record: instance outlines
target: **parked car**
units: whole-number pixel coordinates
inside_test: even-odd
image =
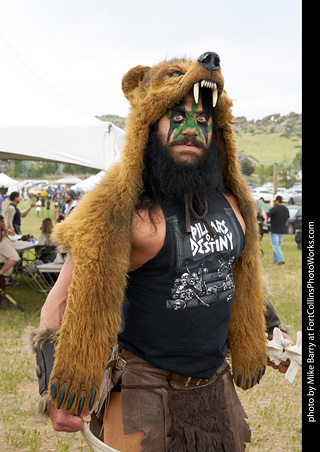
[[[291,205],[287,206],[287,207],[290,213],[290,219],[287,223],[287,234],[294,234],[297,229],[302,229],[302,206],[298,206]]]
[[[273,198],[273,193],[272,191],[262,187],[258,187],[252,190],[251,189],[251,194],[254,200],[260,200],[264,202],[270,202]]]
[[[285,193],[287,189],[284,187],[277,187],[277,195],[281,195],[282,197],[283,193]]]
[[[19,187],[22,191],[23,188],[27,188],[27,189],[32,187],[32,186],[36,184],[36,181],[34,180],[25,180],[19,183]]]
[[[302,200],[302,189],[298,188],[289,188],[291,189],[287,189],[285,192],[281,193],[282,198],[283,202],[287,203],[291,205],[296,203],[297,202],[301,202]]]
[[[39,186],[37,187],[32,187],[28,192],[29,197],[31,198],[34,196],[47,197],[47,187],[45,186]]]

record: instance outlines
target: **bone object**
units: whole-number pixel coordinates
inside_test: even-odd
[[[281,330],[278,328],[274,328],[273,333],[273,338],[271,341],[267,340],[267,354],[269,358],[274,364],[279,365],[281,361],[285,361],[288,359],[290,360],[290,364],[287,371],[285,375],[286,379],[292,384],[297,373],[302,365],[302,335],[300,330],[297,334],[297,338],[296,345],[291,345],[288,340],[284,339]]]
[[[93,452],[120,452],[104,443],[94,436],[90,430],[88,424],[84,423],[84,427],[82,431],[81,432],[84,439],[90,448]]]

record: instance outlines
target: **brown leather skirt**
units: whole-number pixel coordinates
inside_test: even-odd
[[[110,392],[116,388],[121,382],[121,393],[124,433],[129,434],[142,430],[146,435],[142,441],[144,452],[239,452],[245,450],[245,443],[250,441],[250,430],[244,418],[247,417],[235,391],[228,364],[224,362],[210,380],[206,380],[182,376],[159,368],[145,361],[121,347],[116,347],[109,362],[105,372],[99,399],[95,407],[90,428],[94,434],[103,441],[101,437],[104,413],[107,408],[107,403]]]

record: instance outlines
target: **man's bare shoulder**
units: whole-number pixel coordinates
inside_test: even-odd
[[[224,196],[227,200],[232,208],[242,228],[244,233],[246,229],[244,220],[240,211],[237,201],[235,197],[232,193],[228,192],[227,191],[224,195]]]
[[[132,224],[132,243],[131,256],[130,271],[137,269],[150,259],[156,255],[164,244],[166,229],[165,218],[161,207],[155,208],[151,217],[148,210],[139,210],[134,213]]]

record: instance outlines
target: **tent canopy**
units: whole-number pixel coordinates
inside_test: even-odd
[[[1,63],[0,78],[0,159],[40,160],[75,164],[103,170],[109,165],[118,160],[123,142],[123,131],[111,123],[102,121],[84,113],[76,108],[67,101],[34,72],[0,33],[0,59]]]
[[[90,190],[97,184],[100,182],[105,173],[105,171],[100,171],[97,175],[93,175],[82,181],[77,183],[70,188],[74,190],[74,191],[79,192],[86,192]]]
[[[77,183],[83,182],[81,181],[83,180],[75,176],[71,175],[67,175],[53,182],[54,184],[58,184],[73,185]]]
[[[14,191],[20,191],[19,186],[19,182],[11,178],[5,174],[4,173],[0,173],[0,188],[4,187],[5,188],[7,189],[7,192],[5,193],[9,194]]]

